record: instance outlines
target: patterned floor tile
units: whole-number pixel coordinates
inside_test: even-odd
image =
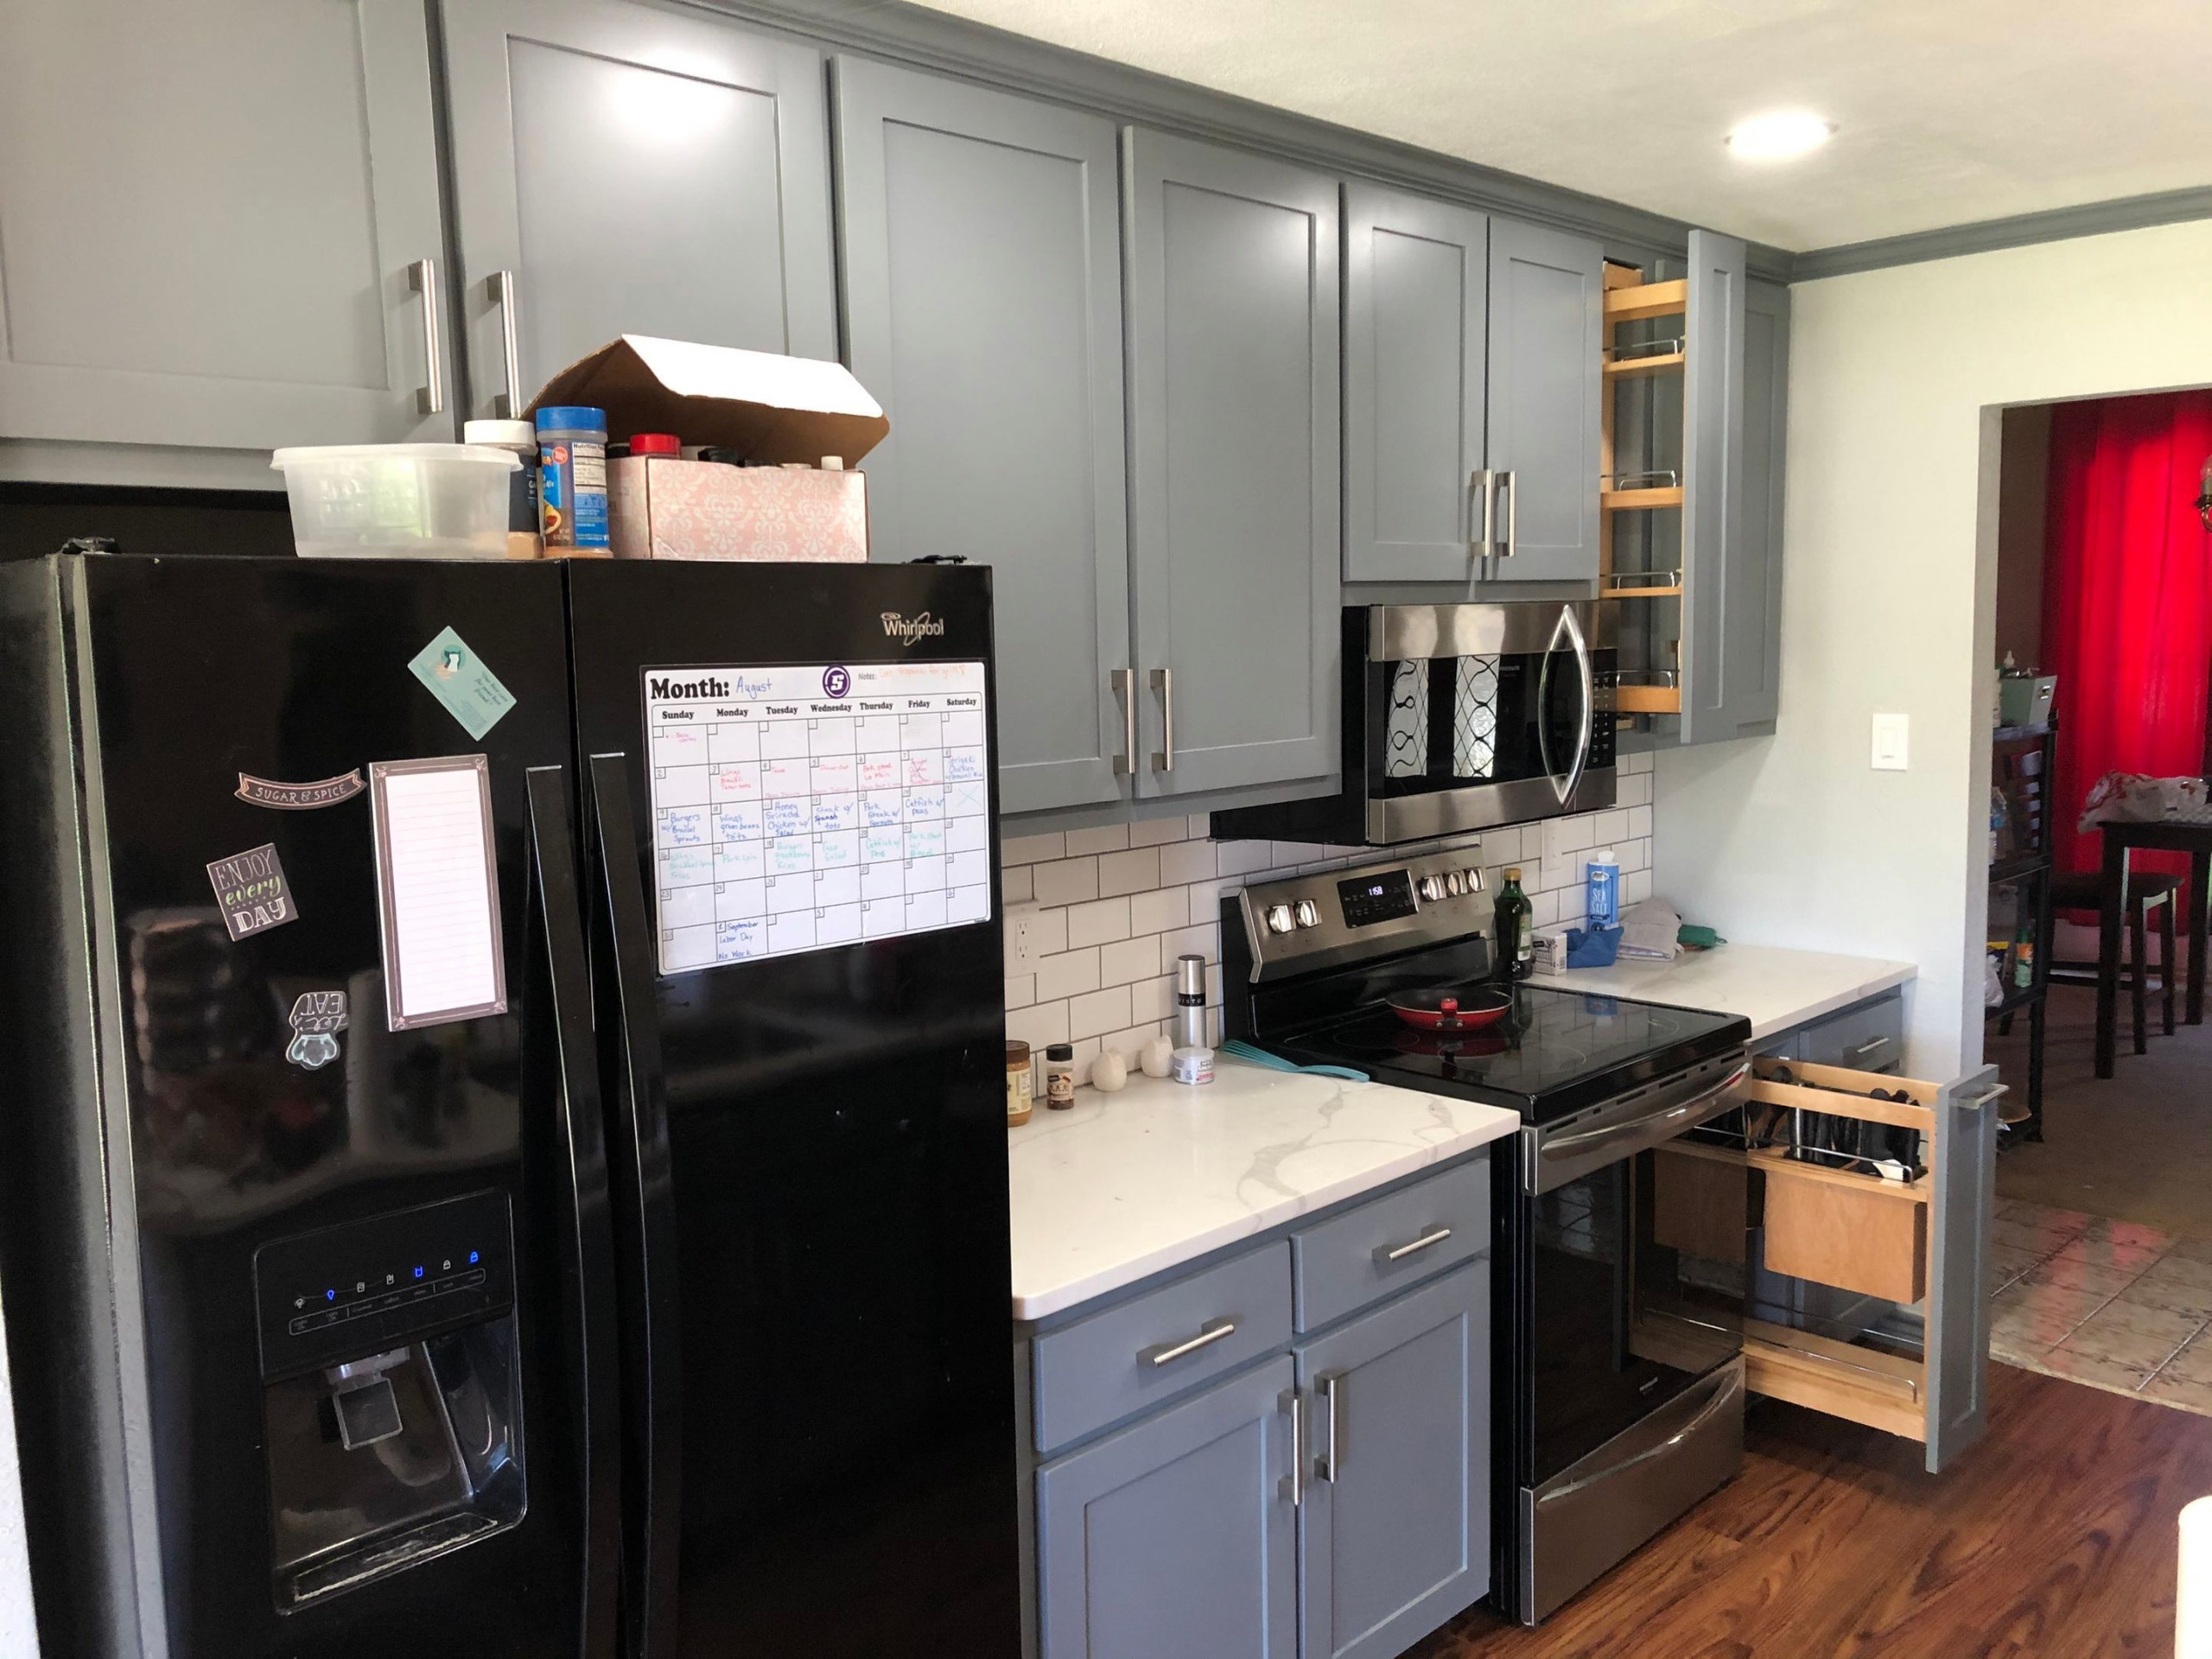
[[[2147,1332],[2113,1322],[2101,1311],[2076,1328],[2059,1346],[2057,1353],[2075,1355],[2139,1371],[2146,1378],[2165,1364],[2193,1332],[2184,1329],[2177,1333]]]
[[[2170,1254],[2145,1270],[2145,1278],[2161,1282],[2212,1290],[2212,1261],[2200,1261]]]
[[[2072,1240],[2053,1256],[2053,1262],[2075,1261],[2107,1269],[2139,1273],[2158,1262],[2171,1246],[2171,1238],[2164,1244],[2133,1243],[2120,1238],[2103,1236],[2091,1231]]]
[[[2156,1375],[2147,1381],[2140,1391],[2141,1397],[2206,1415],[2212,1415],[2212,1382],[2165,1370]]]
[[[2151,1370],[2124,1365],[2061,1348],[2044,1355],[2037,1367],[2045,1372],[2121,1393],[2135,1394],[2150,1378]]]
[[[2171,1359],[2163,1370],[2165,1374],[2212,1384],[2212,1332],[2195,1338]]]
[[[2108,1297],[2124,1289],[2142,1274],[2144,1268],[2123,1268],[2103,1265],[2063,1252],[2034,1268],[2024,1278],[2027,1284],[2063,1287]]]
[[[2093,1314],[2091,1322],[2102,1329],[2127,1330],[2149,1337],[2168,1339],[2176,1349],[2196,1336],[2205,1326],[2205,1319],[2195,1314],[2132,1301],[2125,1292]]]

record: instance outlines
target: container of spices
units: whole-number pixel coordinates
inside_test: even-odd
[[[506,550],[510,558],[536,558],[543,556],[538,494],[539,453],[536,426],[527,420],[472,420],[464,423],[463,440],[467,444],[501,448],[518,456],[519,470],[510,475]]]
[[[540,502],[546,550],[550,556],[610,556],[606,461],[607,434],[604,410],[585,406],[555,406],[537,410],[535,418],[539,449]]]
[[[1076,1070],[1072,1044],[1061,1043],[1049,1046],[1046,1050],[1045,1077],[1047,1110],[1065,1110],[1073,1108],[1076,1083]]]
[[[1031,1050],[1026,1043],[1010,1040],[1006,1043],[1006,1099],[1007,1122],[1010,1128],[1028,1122],[1033,1111]]]

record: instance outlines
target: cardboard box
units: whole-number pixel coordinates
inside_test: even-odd
[[[614,557],[748,562],[865,563],[868,557],[868,524],[864,474],[810,467],[750,467],[662,456],[619,458],[607,465],[611,549]]]
[[[816,464],[825,456],[839,456],[849,469],[886,436],[890,426],[880,408],[849,372],[836,363],[626,334],[552,376],[529,407],[583,405],[605,410],[610,442],[626,442],[639,431],[674,433],[684,445],[730,448],[748,461]]]
[[[886,436],[889,424],[880,408],[848,370],[836,363],[638,335],[625,335],[552,376],[530,407],[576,404],[604,409],[610,442],[624,442],[639,432],[672,433],[685,446],[728,448],[744,460],[774,464],[748,467],[653,456],[618,459],[608,466],[611,551],[618,557],[774,562],[865,562],[868,554],[865,476],[852,466]],[[844,471],[819,467],[827,456],[842,461]]]

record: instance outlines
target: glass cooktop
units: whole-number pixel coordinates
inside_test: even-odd
[[[1650,1004],[1522,983],[1516,987],[1513,1008],[1505,1019],[1489,1027],[1457,1033],[1420,1030],[1406,1025],[1388,1007],[1370,1006],[1340,1019],[1308,1025],[1294,1034],[1260,1038],[1260,1046],[1303,1063],[1341,1064],[1370,1072],[1378,1081],[1466,1096],[1516,1110],[1535,1123],[1551,1121],[1749,1042],[1750,1022],[1739,1016]]]

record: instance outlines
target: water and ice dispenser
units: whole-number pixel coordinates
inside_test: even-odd
[[[526,1506],[510,1207],[504,1192],[482,1192],[271,1242],[254,1255],[268,1458],[275,1599],[288,1610],[430,1559],[518,1523]]]

